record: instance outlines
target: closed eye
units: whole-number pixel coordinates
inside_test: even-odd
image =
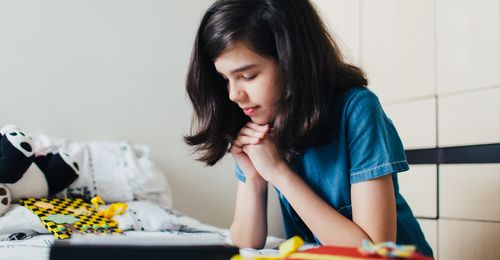
[[[254,75],[248,76],[242,75],[241,78],[246,81],[250,81],[256,78],[257,74],[252,74]]]

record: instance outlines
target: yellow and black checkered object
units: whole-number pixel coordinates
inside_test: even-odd
[[[122,233],[122,230],[118,229],[116,220],[108,219],[98,215],[95,209],[90,204],[85,202],[81,199],[61,199],[55,198],[51,199],[43,198],[40,199],[28,198],[26,199],[20,199],[19,203],[27,208],[38,216],[47,230],[59,239],[68,239],[74,231],[85,233],[110,234],[117,234]],[[59,224],[49,220],[45,220],[51,215],[55,215],[58,214],[67,215],[80,219],[72,225],[66,224]],[[74,209],[83,209],[87,212],[80,214],[75,213]]]

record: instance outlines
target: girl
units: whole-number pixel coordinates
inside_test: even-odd
[[[186,83],[187,91],[194,108],[194,125],[190,135],[184,138],[201,155],[199,159],[209,165],[215,165],[229,150],[236,163],[236,175],[239,180],[234,218],[230,230],[233,243],[240,247],[262,248],[267,235],[267,201],[268,183],[275,187],[279,195],[287,237],[298,235],[307,241],[324,245],[359,246],[364,238],[376,243],[387,241],[416,245],[419,252],[425,255],[432,255],[432,251],[409,207],[398,191],[397,173],[409,169],[400,139],[392,123],[385,114],[376,96],[366,88],[367,81],[361,69],[347,63],[313,7],[307,0],[221,0],[215,2],[206,12],[198,29]]]

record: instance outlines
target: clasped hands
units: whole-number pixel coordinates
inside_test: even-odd
[[[287,165],[278,151],[272,139],[273,137],[272,130],[268,124],[264,125],[259,125],[250,121],[242,127],[232,144],[230,152],[240,168],[244,172],[247,179],[256,180],[261,179],[273,184],[278,176],[281,169],[285,169]]]

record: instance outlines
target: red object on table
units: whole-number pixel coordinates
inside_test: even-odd
[[[322,247],[313,248],[298,252],[293,253],[284,259],[294,260],[301,259],[314,259],[310,257],[299,258],[301,254],[316,254],[323,257],[324,256],[341,257],[346,260],[351,259],[398,259],[421,260],[432,260],[435,258],[424,256],[415,252],[411,257],[407,258],[389,258],[378,256],[366,256],[360,253],[357,248],[346,247],[330,246],[320,246]]]

